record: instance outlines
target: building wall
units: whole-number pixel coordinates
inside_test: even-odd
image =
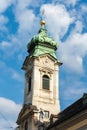
[[[37,58],[30,58],[29,56],[25,64],[26,69],[25,70],[25,82],[24,99],[24,104],[28,105],[27,106],[27,107],[22,108],[21,114],[19,119],[20,121],[20,129],[18,130],[25,130],[25,125],[27,121],[28,124],[28,130],[38,130],[38,126],[42,127],[41,126],[41,124],[44,124],[44,122],[50,122],[50,120],[49,119],[51,114],[58,114],[59,110],[60,112],[59,94],[59,65],[58,61],[54,59],[54,58],[47,54],[43,54],[45,55],[41,55]],[[49,89],[43,89],[42,80],[43,75],[47,75],[49,77],[49,81],[50,85]],[[29,77],[31,77],[31,89],[28,93]],[[31,108],[34,106],[36,106],[37,111],[36,112]],[[43,113],[43,117],[40,117],[40,112],[42,111]],[[49,116],[47,117],[45,117],[45,113],[47,112]],[[28,107],[29,103],[31,107],[30,108]],[[33,112],[33,115],[30,113]],[[28,115],[29,113],[29,117]]]
[[[60,111],[59,94],[59,66],[56,60],[55,60],[51,57],[47,55],[43,55],[38,58],[32,59],[33,58],[29,59],[29,61],[28,66],[25,73],[25,89],[24,96],[25,94],[24,99],[24,104],[29,104],[29,103],[33,105],[37,106],[38,109],[43,108],[41,109],[46,110],[50,112],[50,114],[56,114]],[[43,89],[42,86],[42,79],[43,75],[48,75],[48,76],[50,79],[50,90]],[[28,79],[31,74],[31,91],[28,95],[27,91],[29,89],[27,88],[28,86]]]
[[[50,111],[51,114],[56,114],[60,111],[59,96],[59,84],[58,77],[59,79],[58,70],[58,64],[55,64],[53,60],[50,58],[46,56],[42,56],[44,57],[39,57],[39,59],[35,59],[34,64],[34,71],[33,75],[34,73],[33,89],[34,87],[33,92],[33,97],[32,104],[36,106],[37,106],[38,109],[43,108],[41,109],[46,110]],[[50,90],[43,89],[42,86],[42,79],[43,75],[48,75],[50,79]],[[46,62],[48,63],[45,63]]]
[[[55,125],[51,128],[48,130],[87,130],[87,110],[83,111],[80,113],[76,115],[73,115],[73,117],[68,119],[69,120],[66,120],[62,122],[59,124]]]

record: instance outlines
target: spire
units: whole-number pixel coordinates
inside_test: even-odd
[[[45,22],[44,17],[45,10],[43,8],[42,12],[41,23],[40,21],[41,27],[43,27],[45,26]]]
[[[38,34],[34,35],[32,39],[30,41],[27,46],[28,51],[30,56],[34,56],[35,57],[36,56],[37,57],[42,54],[48,54],[55,58],[56,59],[57,59],[56,52],[57,46],[57,42],[52,38],[48,36],[47,29],[45,29],[44,25],[45,27],[44,12],[44,8],[42,11],[41,23],[40,21],[41,26],[40,31],[39,29]]]

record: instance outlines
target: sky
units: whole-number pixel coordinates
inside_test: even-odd
[[[38,34],[37,33],[40,28],[41,13],[43,9],[45,10],[44,17],[44,18],[46,22],[46,28],[48,31],[49,36],[53,37],[58,43],[57,57],[63,64],[60,68],[59,75],[60,73],[59,80],[59,93],[61,109],[62,110],[83,96],[84,93],[87,93],[87,57],[87,0],[37,0],[39,1],[31,0],[0,0],[0,130],[7,130],[14,129],[16,126],[16,120],[23,103],[24,91],[24,72],[21,68],[24,60],[27,55],[28,55],[27,50],[27,45],[33,36],[33,35]]]

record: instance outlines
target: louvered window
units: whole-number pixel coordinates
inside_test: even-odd
[[[42,81],[43,85],[43,89],[45,89],[49,90],[50,84],[50,79],[47,75],[43,75]]]

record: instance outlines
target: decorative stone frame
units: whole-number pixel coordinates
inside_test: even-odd
[[[42,88],[46,90],[49,90],[50,88],[50,80],[49,76],[45,74],[45,75],[42,76]],[[47,80],[47,84],[46,86],[46,82]],[[45,82],[45,83],[44,84],[44,82]]]
[[[50,70],[46,68],[42,69],[39,69],[40,73],[40,89],[44,91],[49,91],[47,92],[51,91],[51,82],[53,73],[52,70]],[[42,80],[44,75],[47,75],[49,77],[50,83],[49,90],[45,89],[43,89],[43,85]]]

